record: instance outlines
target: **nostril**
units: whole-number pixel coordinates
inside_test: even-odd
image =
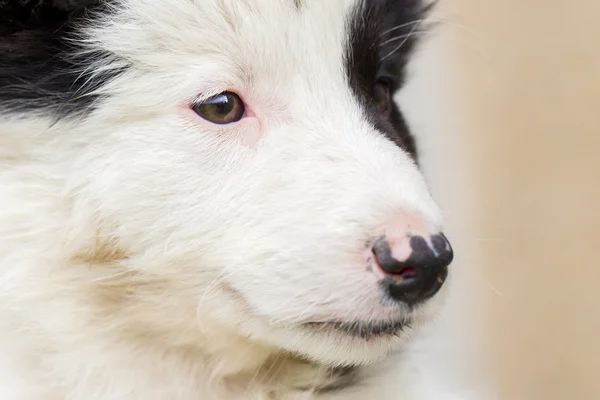
[[[382,236],[375,241],[372,247],[372,251],[375,261],[381,270],[386,273],[392,275],[398,275],[416,273],[416,269],[412,266],[406,265],[403,261],[396,258],[393,253],[390,243],[387,238]],[[408,251],[406,255],[407,260],[411,252],[410,247],[407,242],[408,247]]]
[[[417,273],[417,270],[414,266],[408,265],[396,259],[393,255],[388,242],[384,239],[380,238],[381,242],[375,244],[372,250],[373,258],[378,266],[382,270],[387,274],[408,279],[416,277]]]
[[[448,274],[448,265],[452,262],[453,252],[450,244],[443,234],[439,233],[427,237],[412,235],[407,235],[400,237],[391,237],[383,236],[378,238],[373,244],[371,249],[374,261],[385,276],[382,282],[388,293],[393,299],[413,304],[423,301],[431,297],[440,289]]]
[[[454,255],[452,247],[449,241],[443,233],[440,233],[431,237],[431,241],[434,249],[437,254],[437,258],[440,264],[445,267],[449,265],[453,261]]]
[[[407,236],[403,238],[394,238],[390,240],[385,236],[380,237],[374,242],[371,250],[375,261],[382,271],[389,275],[408,277],[413,277],[421,274],[421,271],[436,270],[440,268],[445,268],[453,261],[453,251],[449,242],[443,234],[440,233],[429,237],[429,241],[421,236]]]

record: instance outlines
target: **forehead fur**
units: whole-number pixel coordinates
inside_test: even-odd
[[[153,73],[173,78],[168,87],[184,86],[217,90],[222,87],[244,84],[257,84],[267,79],[270,87],[281,88],[291,80],[303,77],[304,87],[323,83],[309,78],[326,74],[329,81],[350,82],[356,94],[367,95],[372,78],[384,67],[400,77],[413,42],[410,34],[421,19],[422,8],[418,0],[208,0],[69,0],[31,1],[0,3],[0,107],[5,111],[50,112],[63,115],[88,111],[103,97],[111,94],[111,83],[128,71],[137,71],[138,75]],[[125,85],[114,84],[112,88],[121,88]],[[388,60],[381,60],[386,52]]]
[[[133,60],[138,65],[144,68],[186,68],[195,67],[209,69],[217,63],[222,72],[214,75],[217,80],[223,75],[234,76],[247,80],[257,79],[266,74],[272,79],[283,75],[300,74],[312,67],[342,68],[347,18],[357,0],[303,1],[301,10],[295,9],[293,1],[238,0],[200,1],[174,0],[159,2],[152,0],[128,0],[117,15],[99,26],[90,35],[105,49]]]
[[[125,0],[116,5],[118,11],[86,31],[90,39],[106,50],[137,61],[146,67],[184,64],[191,65],[194,56],[217,56],[221,61],[238,66],[241,74],[260,73],[259,68],[286,69],[288,73],[301,72],[300,67],[307,67],[307,60],[314,60],[313,64],[318,64],[341,69],[350,51],[354,60],[365,60],[384,55],[391,61],[406,58],[412,48],[415,36],[410,35],[422,20],[424,10],[419,0],[303,0],[300,7],[295,7],[293,0],[216,0],[206,1],[172,0],[158,2],[154,0]],[[363,73],[372,65],[363,62]],[[169,59],[160,56],[178,56]],[[402,45],[393,51],[397,44]]]

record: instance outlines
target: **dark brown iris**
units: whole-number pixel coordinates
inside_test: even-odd
[[[209,98],[198,104],[193,106],[192,108],[199,116],[208,121],[217,124],[227,124],[239,121],[243,118],[245,111],[244,103],[237,94],[230,92],[224,92]]]

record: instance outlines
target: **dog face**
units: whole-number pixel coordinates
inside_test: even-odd
[[[369,362],[399,347],[408,329],[420,321],[447,273],[437,273],[427,288],[408,288],[419,295],[399,294],[423,258],[414,239],[440,231],[441,216],[416,165],[414,141],[392,97],[405,83],[405,72],[425,10],[418,0],[123,0],[119,1],[63,1],[11,8],[11,18],[3,21],[4,60],[0,62],[0,103],[5,114],[41,119],[59,124],[52,142],[59,148],[68,196],[74,206],[68,224],[73,235],[69,252],[85,252],[98,238],[124,255],[118,262],[137,273],[170,282],[165,298],[182,298],[228,331],[329,364],[354,364]],[[447,248],[432,237],[421,242],[436,257]],[[400,263],[389,264],[377,249]],[[381,246],[374,244],[381,236],[389,239]]]

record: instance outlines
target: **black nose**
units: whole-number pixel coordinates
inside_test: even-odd
[[[410,252],[395,252],[404,254],[404,259],[397,259],[394,255],[394,248],[401,246],[396,239],[392,243],[384,236],[377,239],[373,244],[372,251],[377,263],[386,276],[382,283],[391,298],[413,305],[427,300],[438,292],[447,278],[449,266],[453,259],[453,250],[447,238],[442,233],[429,236],[429,241],[421,236],[413,236],[405,239],[409,241]]]

